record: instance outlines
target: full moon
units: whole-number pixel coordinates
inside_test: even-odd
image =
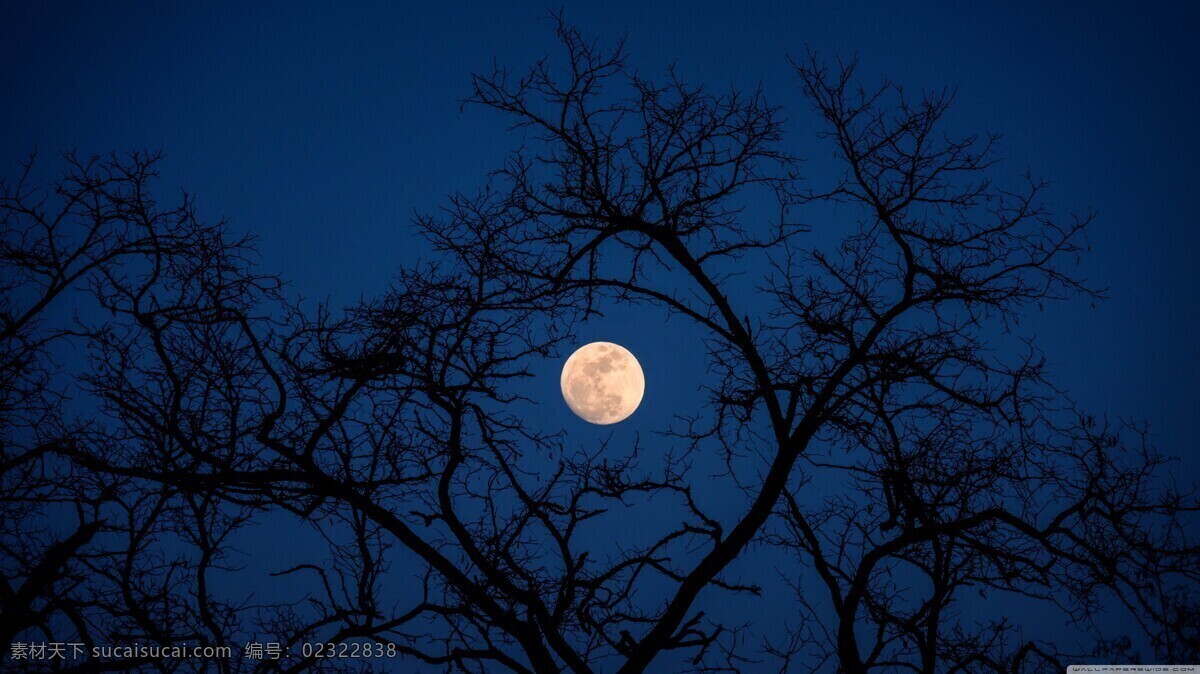
[[[639,406],[644,394],[645,382],[640,364],[630,351],[619,345],[607,342],[594,342],[579,348],[568,358],[562,370],[560,381],[563,398],[572,411],[587,422],[600,425],[614,424],[628,418]]]

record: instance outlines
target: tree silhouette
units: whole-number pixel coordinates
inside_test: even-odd
[[[277,280],[254,273],[250,242],[197,219],[190,197],[169,211],[153,201],[154,155],[67,161],[68,173],[44,190],[6,182],[0,201],[4,230],[3,635],[30,640],[232,646],[230,657],[72,661],[59,668],[257,671],[389,668],[388,661],[324,659],[300,645],[356,639],[390,645],[411,667],[485,672],[809,671],[1056,671],[1081,653],[1027,635],[1016,618],[981,623],[962,612],[979,593],[1052,608],[1097,635],[1099,653],[1135,648],[1094,620],[1116,602],[1143,625],[1149,648],[1165,660],[1195,659],[1199,551],[1187,531],[1196,500],[1177,489],[1142,427],[1110,424],[1079,411],[1046,380],[1043,358],[1016,325],[1030,307],[1051,300],[1100,294],[1069,271],[1091,217],[1056,219],[1041,202],[1044,183],[1026,175],[1016,188],[998,185],[994,136],[953,137],[942,130],[951,91],[910,96],[896,84],[860,85],[854,63],[828,66],[812,53],[794,64],[804,92],[845,172],[827,185],[805,179],[783,143],[782,112],[759,92],[714,93],[671,70],[657,83],[627,69],[621,48],[608,52],[559,21],[564,60],[476,75],[468,104],[503,114],[525,140],[478,193],[453,195],[445,211],[415,220],[437,255],[401,272],[388,292],[340,312],[290,302]],[[521,382],[536,362],[573,343],[574,328],[614,303],[642,303],[697,326],[710,352],[709,402],[654,446],[571,448],[569,439],[531,423]],[[215,579],[242,564],[234,540],[263,517],[316,532],[328,545],[275,570],[276,581],[308,588],[296,602],[222,597]],[[719,598],[762,595],[770,579],[739,579],[737,561],[765,555],[796,594],[794,619],[781,626],[714,607]],[[291,651],[279,661],[245,658],[240,644],[253,635],[271,635]],[[836,215],[834,246],[810,241],[803,214]],[[67,320],[50,310],[67,293],[90,299],[93,308]],[[637,518],[651,536],[608,541],[611,523]],[[741,497],[716,509],[699,492],[714,480]],[[715,479],[694,467],[714,455],[724,470]],[[760,270],[754,288],[730,272]]]

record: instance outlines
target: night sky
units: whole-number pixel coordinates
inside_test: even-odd
[[[281,274],[295,295],[342,305],[383,292],[398,268],[429,253],[410,224],[414,212],[434,212],[454,190],[473,191],[520,141],[497,115],[459,103],[469,93],[470,75],[496,63],[521,68],[556,48],[546,8],[533,3],[488,2],[348,9],[329,3],[223,5],[10,3],[0,13],[0,52],[6,68],[0,114],[0,158],[5,176],[35,147],[50,159],[57,150],[76,148],[83,153],[145,148],[165,151],[160,188],[165,202],[183,189],[195,194],[206,218],[229,217],[232,230],[256,235],[262,270]],[[1082,300],[1033,311],[1015,332],[1034,337],[1055,367],[1055,379],[1083,408],[1115,418],[1148,420],[1161,450],[1182,457],[1179,476],[1192,482],[1200,471],[1191,431],[1200,411],[1200,362],[1194,342],[1198,324],[1200,220],[1194,202],[1200,171],[1196,110],[1200,108],[1200,68],[1194,54],[1196,12],[1087,3],[1046,5],[1042,3],[866,3],[832,9],[823,3],[655,3],[615,1],[565,6],[566,18],[603,43],[626,37],[630,60],[642,75],[654,76],[674,61],[685,78],[717,88],[758,86],[787,111],[788,148],[806,159],[803,174],[817,182],[836,168],[786,58],[810,47],[828,56],[857,54],[865,79],[886,75],[911,88],[958,86],[951,129],[1000,132],[1005,161],[992,175],[1016,179],[1027,167],[1052,181],[1049,199],[1059,213],[1097,211],[1082,272],[1111,297],[1094,307]],[[567,411],[557,392],[560,359],[539,365],[529,414],[541,427],[566,429],[571,443],[654,441],[674,416],[697,410],[703,350],[692,326],[644,311],[619,308],[579,330],[582,341],[618,341],[636,354],[647,373],[644,405],[629,421],[607,430],[588,426]],[[279,529],[264,539],[276,554],[299,542]],[[837,222],[813,222],[814,237],[836,238]],[[269,570],[272,553],[265,552],[253,564]]]

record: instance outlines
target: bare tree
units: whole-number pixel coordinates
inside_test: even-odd
[[[232,292],[244,292],[261,281],[236,270],[245,243],[229,239],[222,226],[201,223],[187,194],[175,208],[161,208],[151,193],[158,156],[135,152],[128,156],[88,157],[64,154],[65,173],[45,187],[33,183],[34,159],[24,162],[20,179],[0,185],[0,248],[4,285],[0,317],[3,329],[2,452],[3,515],[2,562],[5,579],[0,585],[0,634],[6,644],[25,639],[93,646],[144,637],[163,645],[227,639],[232,628],[204,587],[205,569],[221,558],[220,540],[239,518],[229,507],[194,493],[184,494],[160,485],[133,482],[118,474],[62,459],[80,455],[106,437],[120,458],[136,437],[138,415],[166,414],[159,391],[122,389],[105,375],[146,357],[116,323],[96,318],[113,316],[123,298],[139,308],[138,325],[153,334],[159,313],[204,321],[206,297],[184,295],[183,286],[226,275]],[[111,424],[72,404],[88,391],[110,402]],[[162,547],[163,539],[177,532],[196,544],[194,552],[174,552]],[[103,664],[114,669],[146,664],[147,659],[118,657]],[[180,295],[168,304],[163,295],[178,287]],[[80,297],[95,299],[89,309]]]
[[[1016,188],[998,185],[994,137],[955,138],[941,131],[951,92],[909,96],[894,83],[866,89],[850,64],[830,68],[812,54],[795,64],[804,91],[845,171],[828,186],[805,181],[783,143],[782,114],[761,92],[714,93],[672,71],[659,83],[628,70],[620,49],[606,51],[559,22],[565,61],[476,75],[469,103],[504,114],[525,140],[480,193],[455,195],[442,213],[416,219],[438,258],[402,273],[389,292],[341,312],[288,305],[274,280],[253,274],[245,243],[197,222],[190,204],[164,214],[145,195],[148,157],[79,164],[56,191],[66,217],[51,218],[21,182],[4,193],[6,300],[5,508],[5,567],[12,579],[3,598],[6,635],[71,629],[85,639],[230,645],[252,633],[275,634],[290,650],[280,661],[215,658],[176,666],[296,671],[340,666],[303,644],[359,640],[432,669],[469,672],[825,671],[1048,671],[1075,654],[1027,636],[1013,619],[981,624],[960,612],[980,592],[1052,608],[1121,649],[1095,620],[1105,602],[1121,602],[1165,659],[1194,656],[1198,550],[1187,532],[1196,501],[1175,488],[1141,427],[1116,427],[1077,411],[1049,382],[1037,346],[1018,337],[1017,321],[1031,305],[1098,293],[1068,271],[1090,218],[1056,219],[1040,202],[1045,184],[1026,175]],[[521,384],[533,363],[572,341],[574,327],[619,302],[646,304],[695,325],[710,349],[710,407],[684,420],[654,448],[584,447],[531,422]],[[238,565],[232,537],[268,515],[314,531],[328,547],[276,573],[305,591],[295,602],[260,605],[217,596],[210,579]],[[716,596],[758,596],[767,582],[797,588],[795,619],[784,633],[761,621],[708,608]],[[45,330],[32,321],[58,295],[78,285],[108,317],[104,323]],[[717,512],[697,491],[696,461],[720,456],[721,480],[742,499]],[[58,338],[87,344],[86,367],[69,377],[38,365]],[[762,554],[777,560],[783,578],[741,580],[735,563]],[[808,239],[804,213],[827,218],[837,204],[834,247]],[[604,527],[633,517],[657,528],[649,537],[610,542]],[[54,401],[63,378],[92,406],[86,423]],[[70,510],[79,522],[63,536],[33,523],[62,520]],[[755,288],[727,275],[730,268],[765,270]],[[816,482],[839,485],[836,497],[813,495]]]

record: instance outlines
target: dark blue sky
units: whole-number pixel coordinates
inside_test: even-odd
[[[0,13],[0,52],[5,73],[0,109],[0,161],[7,176],[34,146],[47,153],[70,147],[86,152],[146,148],[164,149],[163,192],[184,188],[198,195],[203,212],[258,236],[263,266],[290,280],[296,293],[341,304],[382,291],[399,265],[422,253],[409,225],[412,212],[436,209],[449,191],[475,189],[515,144],[502,120],[480,109],[459,110],[473,70],[487,69],[493,61],[519,67],[554,49],[552,29],[542,5],[510,2],[445,3],[348,9],[329,3],[134,4],[8,2]],[[1101,4],[988,3],[739,3],[610,1],[566,6],[566,17],[602,41],[627,36],[631,60],[643,74],[658,73],[673,60],[686,77],[718,87],[758,85],[788,110],[791,149],[810,159],[805,173],[818,175],[829,163],[829,149],[813,139],[816,122],[801,99],[786,57],[810,46],[826,53],[859,54],[864,76],[887,75],[913,88],[958,85],[960,95],[951,119],[956,130],[992,130],[1004,134],[1001,173],[1015,176],[1028,167],[1053,181],[1050,199],[1060,211],[1098,211],[1085,275],[1110,289],[1111,299],[1093,309],[1087,302],[1047,307],[1024,324],[1057,366],[1057,380],[1088,409],[1152,422],[1162,449],[1185,457],[1185,474],[1197,474],[1192,427],[1200,412],[1196,347],[1200,220],[1194,200],[1200,180],[1199,71],[1194,53],[1195,11]],[[660,427],[693,393],[699,376],[691,365],[700,348],[683,328],[645,331],[639,317],[624,311],[582,334],[624,343],[645,363],[649,382],[645,407],[623,433]],[[555,398],[557,363],[547,363],[542,378],[550,402],[542,411],[548,424],[575,424]]]
[[[0,161],[9,175],[28,150],[160,148],[167,153],[163,187],[196,192],[205,211],[258,235],[265,267],[279,272],[306,296],[343,302],[378,291],[414,249],[408,223],[413,210],[430,210],[452,189],[473,189],[514,143],[498,118],[478,110],[459,111],[471,71],[498,62],[520,66],[552,49],[550,26],[540,5],[508,2],[439,3],[346,10],[331,3],[223,4],[80,3],[69,11],[57,3],[6,3],[0,23],[0,47],[6,72],[0,115]],[[801,102],[785,58],[809,45],[825,52],[859,53],[865,74],[887,74],[911,87],[959,85],[956,125],[1004,133],[1005,168],[1015,174],[1028,166],[1054,181],[1053,201],[1060,209],[1097,209],[1088,276],[1111,289],[1112,300],[1094,310],[1084,304],[1051,308],[1030,323],[1073,394],[1090,408],[1151,420],[1163,438],[1185,455],[1199,406],[1195,302],[1200,286],[1194,259],[1200,234],[1193,198],[1200,176],[1200,142],[1195,121],[1200,85],[1192,41],[1197,16],[1187,10],[1078,3],[876,3],[836,8],[830,3],[767,3],[751,8],[724,2],[567,4],[567,16],[601,40],[628,36],[632,61],[649,74],[676,60],[686,76],[715,86],[763,84],[773,100],[788,107],[794,146],[818,169],[828,150],[812,140],[813,119]]]

